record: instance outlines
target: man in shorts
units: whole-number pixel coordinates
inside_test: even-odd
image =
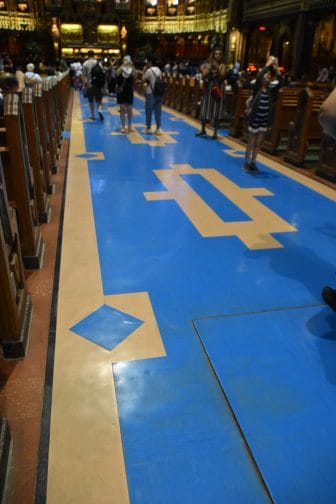
[[[91,74],[92,68],[97,64],[97,60],[94,57],[94,53],[91,49],[88,52],[88,59],[84,63],[82,69],[82,77],[84,89],[88,98],[91,115],[90,119],[95,120],[94,107],[94,102],[98,103],[97,104],[99,119],[102,120],[104,119],[102,112],[102,88],[94,86],[92,82],[92,78]]]

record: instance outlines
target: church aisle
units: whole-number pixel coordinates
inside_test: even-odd
[[[221,503],[306,502],[333,503],[336,495],[335,460],[336,436],[332,428],[336,420],[334,394],[336,379],[335,317],[320,299],[321,287],[333,280],[335,252],[335,191],[261,155],[259,175],[245,174],[242,169],[244,153],[239,145],[224,136],[219,141],[194,137],[196,122],[164,108],[162,136],[144,135],[144,101],[136,97],[134,105],[134,132],[127,135],[120,133],[118,108],[111,98],[104,99],[104,122],[89,120],[89,105],[76,92],[72,120],[57,315],[57,321],[49,448],[48,475],[38,475],[45,486],[48,504],[70,503],[115,504]]]

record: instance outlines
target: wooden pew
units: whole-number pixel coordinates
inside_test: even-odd
[[[229,127],[230,126],[235,113],[235,111],[236,93],[234,91],[230,90],[225,90],[225,97],[224,95],[225,103],[225,116],[222,122],[225,127]]]
[[[235,111],[229,128],[229,134],[234,137],[238,137],[242,134],[244,127],[245,118],[246,102],[251,94],[251,89],[246,88],[238,86],[236,94],[236,98],[237,99],[233,100],[234,105],[233,107]]]
[[[56,120],[56,126],[58,138],[58,144],[60,148],[62,136],[63,122],[62,107],[60,93],[61,88],[60,83],[60,77],[55,76],[51,79],[53,83],[53,89],[52,87],[54,98],[54,104]]]
[[[322,133],[322,129],[318,120],[318,113],[321,105],[329,93],[326,89],[313,89],[306,88],[301,91],[294,121],[290,123],[288,134],[288,144],[286,153],[284,155],[284,159],[290,163],[297,166],[304,166],[305,161],[307,161],[307,153],[309,148],[311,153],[312,149],[315,148],[315,153],[319,153]]]
[[[57,155],[58,137],[57,130],[55,124],[54,108],[53,103],[52,84],[50,80],[44,78],[42,88],[45,101],[46,122],[49,139],[49,149],[51,164],[51,169],[52,173],[57,173]]]
[[[273,108],[273,114],[272,124],[270,129],[266,134],[261,149],[274,155],[277,151],[282,137],[287,137],[289,125],[291,121],[294,121],[301,92],[302,92],[302,88],[292,87],[282,87],[279,91],[276,101]]]
[[[30,164],[33,171],[37,208],[39,222],[48,222],[49,209],[43,165],[44,164],[43,153],[39,131],[37,116],[33,93],[33,89],[29,87],[24,89],[22,95],[22,103],[27,140]]]
[[[181,110],[183,114],[189,115],[191,112],[191,100],[192,92],[194,85],[194,78],[187,76],[185,79],[185,84],[184,93]]]
[[[8,468],[10,463],[12,450],[11,443],[11,435],[10,430],[7,419],[4,417],[0,417],[0,437],[1,441],[0,450],[0,502],[4,502],[7,487],[7,483],[9,472]]]
[[[35,269],[41,266],[44,249],[43,242],[38,223],[36,197],[33,173],[30,165],[25,127],[22,108],[17,94],[6,94],[4,102],[4,124],[6,131],[6,145],[2,147],[4,175],[8,196],[12,205],[16,208],[23,260],[26,269]]]
[[[52,171],[50,151],[50,141],[48,128],[47,124],[46,109],[46,102],[45,97],[43,94],[42,83],[40,83],[35,86],[34,91],[36,111],[39,133],[41,143],[43,159],[43,166],[44,176],[47,193],[50,194],[53,192],[52,175]]]
[[[27,290],[21,253],[20,240],[18,232],[15,209],[10,207],[7,194],[5,181],[2,164],[0,158],[0,286],[0,340],[3,352],[4,358],[15,358],[24,357],[26,353],[30,323],[31,315],[31,300]]]
[[[319,162],[315,172],[318,176],[336,183],[336,140],[325,134],[322,134],[320,154],[319,157]]]
[[[186,80],[187,80],[185,76],[180,75],[177,84],[176,93],[175,104],[175,108],[177,111],[181,111],[182,109],[186,94]]]
[[[172,76],[172,78],[170,82],[170,85],[169,102],[167,105],[172,108],[175,109],[177,100],[179,87],[180,81],[180,77],[178,76]]]
[[[56,157],[56,162],[55,173],[58,169],[58,164],[61,141],[62,124],[61,109],[59,100],[58,85],[58,81],[56,76],[50,76],[46,78],[49,82],[49,89],[51,105],[51,109],[54,134],[53,138],[55,147]]]
[[[171,102],[173,93],[173,77],[174,76],[170,75],[168,76],[167,77],[167,85],[166,92],[164,98],[164,102],[163,100],[164,105],[169,106]]]
[[[171,76],[164,73],[163,74],[163,81],[164,81],[166,85],[165,94],[164,94],[162,103],[165,105],[168,105],[169,101],[169,94],[170,82]]]
[[[54,130],[55,134],[54,140],[56,149],[56,158],[59,159],[59,151],[61,143],[62,121],[63,123],[61,112],[62,112],[61,108],[59,92],[59,81],[56,76],[49,76],[47,79],[49,80],[49,84],[51,95],[51,101],[54,126]]]
[[[192,117],[197,118],[199,117],[200,103],[203,93],[203,82],[199,80],[195,79],[192,79],[189,84],[191,88],[190,99],[190,111],[189,113]]]

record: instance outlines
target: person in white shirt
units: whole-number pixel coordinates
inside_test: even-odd
[[[82,71],[82,65],[80,61],[76,61],[72,63],[71,64],[70,66],[74,73],[73,80],[74,89],[77,90],[80,88]]]
[[[27,71],[25,73],[25,82],[28,87],[32,87],[36,84],[42,82],[42,78],[39,74],[35,73],[35,66],[33,63],[29,63],[26,67]]]
[[[156,79],[162,79],[162,73],[159,67],[158,67],[154,58],[151,58],[148,62],[146,71],[145,72],[143,78],[146,87],[145,92],[145,104],[146,122],[146,126],[145,133],[151,133],[151,126],[153,111],[155,116],[156,127],[155,134],[160,136],[161,132],[161,113],[163,97],[161,96],[154,96],[153,91]]]

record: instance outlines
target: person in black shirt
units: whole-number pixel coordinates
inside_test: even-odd
[[[248,129],[247,148],[246,146],[244,169],[247,172],[255,172],[259,171],[256,164],[256,159],[266,131],[269,127],[271,116],[272,105],[274,100],[273,91],[279,84],[280,74],[278,70],[278,65],[277,58],[270,56],[264,68],[258,74],[253,89],[253,94],[249,99],[247,105],[246,116]]]

